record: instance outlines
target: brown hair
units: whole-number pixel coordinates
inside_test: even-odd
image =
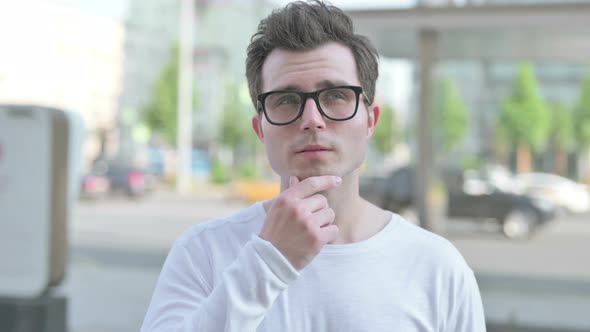
[[[252,36],[250,45],[247,50],[246,69],[246,75],[251,98],[256,108],[256,96],[261,93],[262,81],[262,67],[267,56],[276,48],[280,48],[288,50],[309,50],[331,41],[340,43],[350,48],[356,61],[359,79],[370,102],[374,100],[375,88],[375,83],[378,76],[378,53],[367,37],[354,34],[352,20],[340,9],[330,4],[317,0],[307,2],[301,1],[292,2],[280,9],[274,11],[267,17],[260,22],[257,32]]]

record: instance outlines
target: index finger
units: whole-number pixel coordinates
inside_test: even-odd
[[[336,187],[341,184],[342,180],[339,176],[324,175],[326,176],[316,176],[307,178],[300,182],[295,184],[290,188],[294,193],[297,198],[306,198],[315,194],[322,191]]]

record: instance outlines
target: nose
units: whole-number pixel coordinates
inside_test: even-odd
[[[313,98],[309,98],[305,101],[303,114],[301,115],[300,128],[302,130],[320,130],[325,129],[326,125],[325,120],[323,116],[320,112]]]

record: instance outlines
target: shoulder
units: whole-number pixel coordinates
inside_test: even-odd
[[[439,323],[447,327],[442,329],[452,331],[479,331],[484,324],[483,313],[478,286],[473,271],[458,250],[450,241],[439,235],[424,229],[407,221],[399,216],[393,216],[397,219],[396,238],[400,245],[397,249],[401,252],[398,258],[403,269],[408,272],[414,285],[422,290],[424,297],[429,299],[429,303],[440,312]]]
[[[446,270],[450,269],[456,272],[467,272],[471,273],[469,266],[457,248],[447,239],[440,235],[434,233],[409,222],[400,216],[394,215],[397,223],[396,232],[396,236],[405,253],[411,258],[419,262],[427,264],[433,268]]]
[[[175,245],[189,248],[199,244],[208,243],[212,245],[221,245],[233,242],[247,242],[253,233],[259,233],[264,217],[264,210],[260,202],[229,215],[192,226],[179,237]]]
[[[189,279],[195,285],[200,285],[209,291],[211,291],[225,267],[235,260],[241,250],[252,237],[252,233],[258,234],[264,218],[264,208],[258,203],[230,215],[192,226],[177,239],[171,248],[161,274],[170,280],[177,280],[181,283]]]
[[[426,288],[429,294],[437,294],[437,303],[453,307],[467,295],[478,291],[473,271],[459,251],[450,241],[439,235],[424,229],[401,218],[397,230],[397,238],[400,243],[399,249],[402,256],[397,258],[403,261],[403,268],[410,271],[416,282]]]

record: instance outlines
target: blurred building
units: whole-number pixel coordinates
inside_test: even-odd
[[[225,100],[226,88],[230,82],[244,82],[244,65],[246,50],[250,37],[262,15],[266,14],[270,7],[265,1],[255,0],[242,1],[236,0],[228,1],[197,1],[195,18],[194,87],[197,100],[193,117],[193,145],[200,148],[209,149],[217,140],[219,123]],[[172,48],[178,43],[179,19],[179,1],[159,0],[150,1],[128,0],[128,6],[124,20],[126,34],[125,47],[123,86],[119,104],[118,123],[120,146],[117,157],[131,162],[144,158],[147,146],[162,146],[163,142],[152,139],[148,142],[138,140],[133,132],[143,123],[143,110],[150,101],[153,91],[154,83],[170,59]]]
[[[458,157],[477,156],[489,160],[493,158],[495,124],[503,103],[512,92],[512,88],[516,78],[520,61],[501,60],[483,61],[448,60],[439,63],[436,72],[436,78],[449,78],[456,84],[470,116],[470,122],[468,128],[468,135],[458,152]],[[550,109],[554,104],[559,103],[565,105],[571,109],[577,102],[579,97],[581,84],[587,72],[588,63],[555,59],[551,60],[547,59],[540,61],[532,61],[540,93]],[[553,151],[548,151],[541,159],[538,166],[549,172],[553,171]],[[575,169],[571,169],[569,176],[575,176]],[[570,167],[576,167],[575,163],[570,163]]]
[[[0,38],[2,50],[0,54],[0,103],[38,104],[59,107],[79,112],[83,118],[90,135],[83,155],[88,160],[97,154],[101,148],[101,138],[105,139],[104,133],[115,126],[115,116],[118,108],[117,101],[121,92],[121,84],[123,57],[124,27],[114,20],[84,13],[68,7],[50,2],[28,1],[1,1],[0,6]],[[107,149],[117,149],[107,141],[104,145]]]
[[[255,31],[260,20],[264,16],[273,8],[271,2],[260,0],[227,0],[223,1],[199,1],[197,8],[197,22],[195,64],[195,83],[199,100],[198,107],[195,114],[195,141],[200,145],[210,145],[216,141],[219,134],[219,125],[226,100],[227,89],[230,84],[246,88],[245,69],[246,50],[252,35]],[[253,115],[254,110],[247,94],[245,98],[239,98],[243,102],[245,109],[250,109]]]
[[[564,0],[416,0],[416,6],[431,6],[435,7],[452,6],[457,6],[488,5],[523,5],[546,4],[559,4],[565,2]],[[565,0],[568,2],[588,2],[588,0]]]
[[[366,9],[355,9],[351,11],[357,27],[361,33],[369,35],[383,56],[405,61],[413,74],[410,80],[410,98],[407,123],[413,133],[408,136],[415,156],[418,117],[422,96],[420,92],[420,82],[423,72],[420,67],[420,48],[423,34],[436,34],[435,55],[429,66],[433,83],[442,78],[447,78],[455,83],[469,116],[467,136],[448,159],[459,163],[464,160],[477,158],[484,162],[494,159],[496,121],[504,100],[509,96],[521,62],[527,61],[533,64],[542,97],[550,104],[561,103],[571,108],[578,101],[582,80],[587,71],[590,48],[587,23],[588,1],[505,1],[497,0],[475,1],[447,1],[425,0],[416,2],[415,7],[403,9],[392,8]],[[549,150],[544,155],[535,157],[537,170],[554,171],[555,155]],[[587,166],[582,163],[576,165],[573,152],[569,165],[568,175],[573,177]],[[394,92],[394,87],[384,93]],[[510,163],[515,163],[512,155]]]
[[[118,103],[119,113],[117,117],[120,143],[120,148],[117,152],[118,158],[134,161],[137,150],[137,143],[133,133],[142,123],[142,110],[150,100],[153,90],[153,84],[156,79],[170,59],[174,43],[178,40],[178,24],[179,10],[178,1],[162,0],[143,1],[139,0],[127,0],[128,4],[127,9],[122,19],[125,29],[125,33],[122,85],[122,90]]]

